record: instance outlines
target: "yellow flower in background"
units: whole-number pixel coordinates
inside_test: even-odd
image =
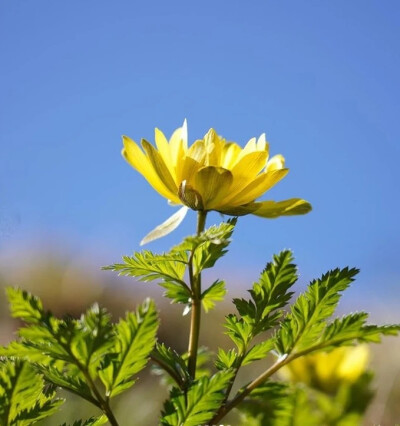
[[[272,201],[255,201],[284,177],[289,171],[284,166],[284,159],[282,155],[269,156],[269,147],[264,134],[257,138],[251,138],[244,148],[233,142],[226,141],[212,129],[201,139],[188,146],[186,119],[183,126],[174,131],[169,141],[159,129],[155,130],[155,146],[142,138],[142,150],[133,140],[126,136],[123,137],[124,148],[121,152],[129,164],[145,177],[151,186],[171,203],[185,206],[181,210],[159,227],[156,238],[173,230],[182,220],[188,208],[207,212],[213,210],[224,214],[238,216],[250,214],[268,218],[275,218],[279,216],[305,214],[311,210],[311,205],[303,199],[294,198],[278,202]]]
[[[301,357],[289,363],[279,371],[279,374],[288,380],[295,383],[301,382],[311,387],[327,392],[335,392],[342,383],[354,383],[366,370],[369,359],[369,351],[367,345],[361,345],[354,347],[343,347],[335,349],[330,352],[322,352]]]

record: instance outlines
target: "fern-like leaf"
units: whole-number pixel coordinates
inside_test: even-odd
[[[0,362],[0,424],[5,426],[14,425],[28,426],[38,421],[51,415],[58,410],[59,406],[64,402],[62,399],[55,399],[55,392],[45,392],[45,385],[43,379],[28,363],[24,362],[8,360],[4,360]]]
[[[354,280],[354,276],[358,273],[357,269],[345,268],[341,270],[337,269],[324,274],[321,279],[311,282],[306,292],[300,295],[292,306],[290,312],[282,323],[281,327],[276,336],[276,348],[279,353],[283,355],[295,350],[300,350],[305,348],[319,338],[326,325],[326,320],[334,313],[340,298],[341,294],[350,284]]]
[[[155,344],[155,338],[158,325],[158,321],[157,314],[154,302],[148,299],[137,309],[136,313],[127,313],[125,319],[120,320],[115,329],[116,333],[114,351],[107,356],[104,366],[99,372],[100,377],[106,387],[106,393],[109,398],[119,394],[133,385],[136,380],[132,377],[146,366],[150,354]]]
[[[170,399],[165,403],[164,408],[163,416],[161,420],[161,424],[167,426],[196,426],[206,424],[214,415],[220,406],[224,398],[224,391],[228,385],[233,376],[232,370],[226,370],[217,373],[210,378],[206,377],[201,378],[192,383],[185,395],[176,388],[171,392]]]

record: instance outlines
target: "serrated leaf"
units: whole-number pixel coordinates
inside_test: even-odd
[[[60,426],[99,426],[104,424],[108,421],[106,416],[104,415],[103,415],[99,417],[92,417],[86,420],[79,420],[75,421],[72,425],[67,425],[67,423],[64,423]]]
[[[229,368],[234,368],[238,359],[238,354],[236,350],[235,349],[231,349],[227,351],[224,350],[220,348],[219,347],[217,360],[215,362],[216,367],[220,370],[231,369]]]
[[[79,371],[77,367],[66,364],[52,365],[41,365],[39,364],[35,367],[40,370],[43,375],[45,380],[79,396],[97,406],[99,406],[98,401],[93,396],[83,374]]]
[[[7,287],[6,292],[7,296],[10,306],[11,315],[15,318],[19,318],[28,323],[38,323],[44,314],[42,303],[39,298],[36,297],[27,292],[17,288]]]
[[[330,324],[326,327],[324,331],[322,336],[321,341],[336,341],[341,342],[342,340],[346,340],[350,339],[355,335],[359,333],[365,324],[368,317],[368,313],[362,312],[357,313],[352,313],[341,318],[337,318]]]
[[[76,324],[76,331],[70,343],[71,351],[77,361],[88,369],[92,377],[96,377],[96,372],[105,355],[114,344],[114,333],[110,315],[106,309],[100,307],[95,303],[80,319]]]
[[[283,355],[295,350],[299,350],[303,349],[312,343],[319,339],[326,325],[326,320],[334,313],[340,298],[341,294],[350,284],[354,280],[354,276],[358,273],[357,269],[344,268],[343,270],[336,269],[323,275],[321,279],[311,282],[306,292],[300,295],[292,306],[276,336],[276,348],[278,352]]]
[[[240,418],[242,426],[276,426],[276,421],[284,415],[284,410],[288,409],[289,390],[287,385],[280,382],[269,381],[254,389],[248,397],[237,407],[241,415]]]
[[[158,284],[165,289],[164,296],[171,299],[172,303],[189,304],[191,300],[191,293],[190,289],[186,286],[184,286],[180,283],[170,282],[163,282]]]
[[[234,303],[239,313],[246,322],[253,325],[253,332],[254,336],[262,332],[275,326],[282,313],[276,310],[284,307],[289,301],[294,292],[288,291],[297,280],[297,269],[293,263],[293,255],[288,249],[273,257],[273,261],[268,263],[261,275],[259,281],[253,284],[253,288],[249,291],[251,295],[252,299],[248,300],[242,299],[234,299]]]
[[[51,392],[45,394],[43,378],[26,362],[3,360],[0,363],[0,424],[5,425],[16,425],[27,426],[54,413],[64,401],[60,399],[54,399],[55,394]]]
[[[236,345],[241,353],[243,352],[253,337],[252,332],[253,328],[251,324],[247,323],[241,318],[237,318],[237,315],[232,314],[225,316],[226,320],[224,326],[227,330],[226,333]]]
[[[132,377],[146,366],[150,354],[155,344],[155,338],[158,325],[158,321],[157,314],[154,302],[148,299],[137,309],[136,313],[128,312],[125,319],[121,319],[115,328],[115,342],[114,351],[107,356],[105,362],[104,367],[99,371],[99,375],[106,388],[106,393],[108,397],[113,397],[131,387],[136,380]]]
[[[141,252],[137,252],[131,257],[127,256],[123,256],[124,263],[111,265],[102,269],[116,271],[120,275],[132,276],[144,282],[150,282],[156,280],[160,280],[159,284],[167,290],[165,295],[170,298],[176,303],[188,303],[184,301],[190,298],[191,292],[184,280],[185,273],[188,262],[188,254],[185,252],[174,252],[162,254],[155,254],[147,250]]]
[[[163,344],[159,344],[157,343],[154,350],[152,354],[152,360],[157,362],[159,366],[158,368],[154,368],[154,370],[157,374],[161,374],[164,372],[168,373],[170,377],[172,377],[181,389],[185,388],[191,379],[187,367],[185,359],[172,349],[167,347]]]
[[[215,307],[215,302],[223,300],[226,293],[225,281],[216,280],[212,285],[203,292],[201,296],[202,303],[203,309],[207,312]]]
[[[227,251],[227,248],[230,242],[230,238],[232,234],[237,221],[235,217],[226,222],[212,226],[199,235],[186,237],[182,243],[172,249],[171,253],[193,252],[193,259],[194,273],[197,274],[203,270],[214,266],[217,260],[221,258]]]
[[[207,423],[215,414],[224,398],[224,391],[230,382],[233,376],[233,371],[229,370],[225,370],[217,373],[209,379],[208,377],[202,377],[191,384],[186,395],[175,388],[171,393],[170,398],[164,405],[164,410],[161,424],[171,426],[196,426]]]
[[[263,342],[259,343],[255,345],[248,351],[243,359],[242,364],[243,366],[252,362],[258,360],[264,359],[267,355],[274,347],[274,342],[271,338],[271,340],[267,340]]]

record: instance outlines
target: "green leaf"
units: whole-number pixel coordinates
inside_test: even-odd
[[[289,394],[287,385],[283,383],[271,381],[269,381],[253,390],[249,396],[237,407],[241,415],[240,418],[242,426],[275,426],[277,420],[281,418],[284,413],[289,407]]]
[[[289,301],[294,292],[289,292],[289,290],[297,280],[297,269],[293,263],[293,255],[288,249],[273,257],[273,261],[269,263],[261,274],[259,281],[253,284],[253,288],[249,291],[251,295],[251,300],[238,299],[234,299],[234,303],[243,319],[248,323],[253,325],[254,329],[253,334],[256,335],[261,332],[271,328],[276,325],[277,321],[282,314],[276,310],[283,308]]]
[[[169,282],[163,282],[158,285],[166,289],[164,296],[171,299],[172,303],[189,304],[191,300],[191,290],[185,285],[184,287],[181,283]]]
[[[79,396],[97,406],[99,406],[99,402],[94,398],[83,374],[76,366],[65,363],[54,363],[51,365],[45,365],[37,364],[36,368],[41,371],[45,380]]]
[[[14,425],[28,426],[39,420],[52,415],[64,401],[60,399],[54,399],[55,395],[54,392],[45,392],[45,386],[42,378],[28,363],[3,359],[0,363],[0,424],[5,426]]]
[[[258,344],[255,345],[248,351],[243,359],[242,364],[243,366],[252,362],[258,360],[264,359],[267,355],[274,347],[274,342],[271,338],[271,340],[267,340]]]
[[[213,284],[202,293],[201,297],[202,301],[202,305],[205,311],[207,312],[215,307],[215,302],[223,300],[226,293],[225,281],[216,280]]]
[[[78,420],[73,423],[72,426],[99,426],[104,424],[108,421],[106,416],[104,415],[103,415],[99,417],[92,417],[86,420]],[[71,426],[66,424],[68,423],[64,423],[60,426]]]
[[[241,318],[239,319],[235,314],[231,314],[226,316],[226,320],[224,326],[227,330],[226,333],[236,345],[241,353],[246,349],[253,336],[252,333],[253,326],[246,322]]]
[[[340,298],[341,294],[350,284],[354,280],[354,276],[358,273],[357,269],[344,268],[343,270],[336,269],[323,275],[321,279],[311,282],[306,292],[300,295],[292,306],[290,312],[286,317],[276,335],[276,350],[282,355],[287,354],[294,350],[300,351],[319,339],[326,325],[326,320],[334,313]]]
[[[206,424],[214,415],[219,408],[224,398],[224,391],[229,384],[233,376],[233,371],[229,370],[225,370],[217,373],[209,379],[208,377],[203,377],[192,383],[187,392],[187,395],[177,389],[173,389],[170,395],[170,399],[164,404],[164,411],[162,414],[161,424],[171,426],[196,426]]]
[[[136,380],[132,377],[146,366],[150,354],[155,344],[156,333],[158,326],[158,321],[157,314],[154,302],[148,299],[137,309],[136,313],[127,312],[125,319],[120,320],[115,329],[116,334],[114,350],[106,358],[103,369],[99,371],[99,375],[106,388],[106,396],[112,397],[131,387]]]
[[[76,330],[70,344],[72,353],[77,361],[91,372],[92,377],[96,377],[96,372],[106,354],[114,344],[114,333],[110,315],[106,309],[100,307],[95,303],[80,319],[76,324]]]
[[[7,287],[6,292],[10,306],[11,314],[14,318],[18,318],[28,323],[36,324],[43,318],[44,314],[42,303],[40,299],[32,295],[27,292],[17,288]]]
[[[183,242],[172,249],[171,253],[193,253],[193,257],[194,273],[197,274],[203,270],[214,266],[217,260],[221,258],[227,251],[227,248],[230,242],[230,238],[237,222],[237,218],[233,218],[217,226],[217,225],[212,226],[203,232],[198,236],[196,235],[185,238]]]
[[[318,343],[320,345],[325,349],[329,346],[335,346],[352,345],[355,341],[362,342],[368,342],[379,343],[383,335],[397,335],[400,329],[400,325],[386,325],[382,326],[372,325],[365,325],[368,315],[367,313],[363,312],[353,313],[336,319],[325,328],[321,337]]]
[[[161,374],[164,372],[168,373],[175,381],[181,389],[185,388],[191,379],[187,367],[185,359],[180,356],[177,352],[172,349],[167,347],[163,344],[159,344],[157,343],[154,350],[152,354],[152,359],[157,363],[159,367],[153,369],[157,374]]]
[[[220,348],[219,347],[217,360],[215,362],[216,367],[220,370],[231,369],[229,368],[234,368],[238,359],[238,354],[236,350],[235,349],[231,349],[227,351],[224,350]]]
[[[156,280],[160,280],[163,287],[167,289],[166,296],[174,299],[179,303],[187,303],[182,301],[190,297],[191,292],[184,280],[184,276],[188,261],[188,256],[186,252],[174,252],[163,254],[155,254],[147,250],[140,252],[136,252],[132,257],[124,256],[123,259],[124,263],[111,265],[102,269],[116,271],[121,275],[132,276],[144,282],[150,282]]]

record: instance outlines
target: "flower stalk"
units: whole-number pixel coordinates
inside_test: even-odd
[[[192,296],[191,309],[191,319],[189,340],[188,349],[188,367],[189,373],[192,379],[195,379],[196,368],[199,337],[201,317],[201,273],[194,270],[193,259],[194,261],[194,253],[192,250],[189,261],[189,277]],[[198,211],[197,220],[197,237],[204,231],[205,227],[207,212],[205,211]]]

